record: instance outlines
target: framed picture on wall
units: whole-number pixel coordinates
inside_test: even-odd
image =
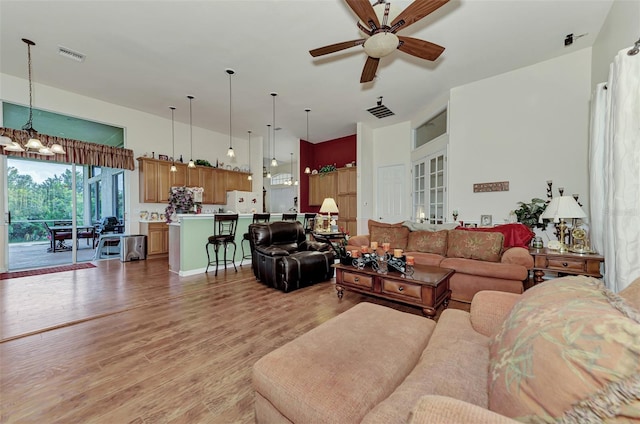
[[[159,154],[158,157],[161,160],[165,160],[165,161],[169,160],[169,157],[167,155]]]
[[[480,224],[483,227],[487,227],[492,225],[492,215],[481,215]]]

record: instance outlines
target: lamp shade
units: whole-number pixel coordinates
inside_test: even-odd
[[[322,213],[338,213],[339,211],[336,203],[334,199],[332,198],[325,198],[321,206],[320,211]]]
[[[571,196],[560,196],[558,197],[554,197],[548,205],[540,217],[543,219],[548,219],[558,223],[560,219],[583,218],[587,216],[575,199]]]

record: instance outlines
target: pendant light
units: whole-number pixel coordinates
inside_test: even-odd
[[[187,97],[189,100],[189,106],[190,128],[190,159],[188,163],[188,167],[191,168],[195,168],[195,163],[192,158],[193,156],[192,151],[193,153],[193,139],[192,118],[192,101],[194,98],[194,96],[188,95]]]
[[[252,159],[251,152],[251,132],[249,129],[248,134],[248,140],[249,160],[249,174],[247,178],[247,180],[252,181],[251,164],[251,157]]]
[[[2,143],[5,151],[20,152],[24,152],[38,154],[46,156],[52,156],[55,154],[67,154],[60,144],[55,143],[50,147],[42,144],[38,137],[38,133],[33,127],[33,92],[32,71],[31,46],[35,46],[35,43],[29,39],[23,38],[22,41],[27,45],[28,67],[29,95],[29,115],[27,123],[21,129],[26,131],[29,137],[27,142],[23,148],[18,141],[12,141],[9,137],[3,136]]]
[[[232,69],[228,68],[224,71],[229,75],[229,148],[227,152],[227,156],[231,158],[235,158],[235,153],[232,146],[232,86],[231,77],[236,72]]]
[[[306,141],[309,142],[310,142],[309,137],[309,112],[312,110],[308,108],[305,109],[306,114],[306,118],[307,132]],[[311,172],[311,170],[309,166],[306,166],[304,172],[306,174],[310,174]]]
[[[276,117],[275,105],[275,101],[277,95],[279,95],[275,92],[272,92],[270,93],[273,98],[273,157],[271,161],[271,165],[275,167],[275,166],[279,165],[276,159],[276,133],[275,135],[276,128],[275,115]]]
[[[177,168],[175,164],[175,142],[174,121],[174,112],[176,108],[172,106],[170,106],[171,112],[172,134],[172,164],[170,168],[170,172],[177,172]]]
[[[271,132],[271,125],[269,124],[267,124],[268,132],[268,150],[270,150],[271,146],[270,138]],[[266,178],[271,179],[272,175],[271,174],[271,168],[269,165],[269,168],[267,172]]]

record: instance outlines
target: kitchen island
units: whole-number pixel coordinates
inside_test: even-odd
[[[208,241],[208,237],[214,234],[214,218],[216,214],[177,214],[177,220],[169,224],[169,270],[181,276],[186,276],[204,273],[208,263],[205,247]],[[236,267],[241,262],[242,250],[241,244],[244,234],[248,232],[248,227],[252,222],[253,214],[239,214],[235,240],[237,247],[235,255]],[[271,213],[271,222],[281,220],[282,213]],[[228,257],[233,254],[233,246],[229,246]],[[303,218],[305,214],[298,214],[298,221]],[[250,265],[250,261],[243,262]]]

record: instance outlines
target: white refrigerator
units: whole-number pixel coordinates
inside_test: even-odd
[[[262,193],[242,191],[233,190],[235,191],[227,191],[227,198],[226,211],[235,212],[235,213],[244,214],[261,213],[263,208],[262,201]]]

